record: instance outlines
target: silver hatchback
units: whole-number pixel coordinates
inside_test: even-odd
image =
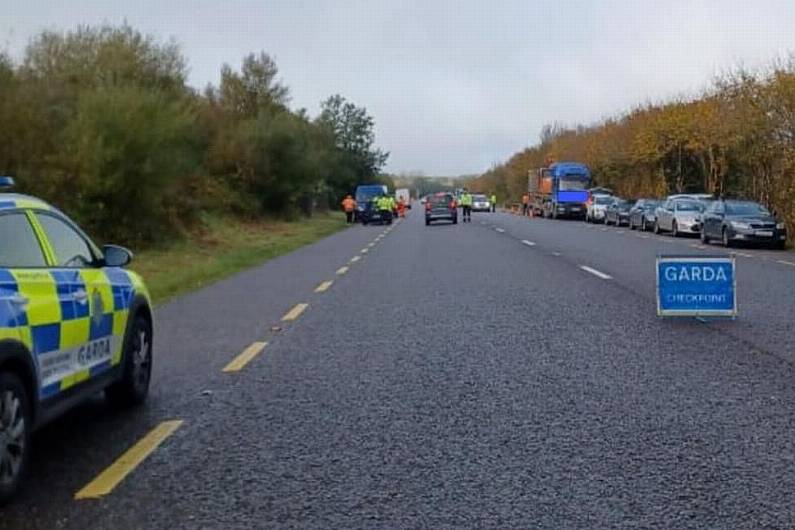
[[[700,234],[701,224],[701,215],[703,211],[703,204],[698,201],[690,199],[669,199],[656,209],[656,219],[654,225],[654,233],[669,232],[675,237],[686,234],[696,235]]]

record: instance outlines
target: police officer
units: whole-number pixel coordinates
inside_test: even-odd
[[[391,222],[392,218],[393,200],[389,195],[383,195],[377,200],[376,205],[381,215],[383,221],[387,222]]]
[[[473,201],[472,195],[468,191],[465,187],[461,195],[460,201],[462,206],[463,222],[471,222],[471,209]]]
[[[497,199],[496,194],[492,193],[490,197],[490,201],[491,209],[492,213],[496,212],[496,205]]]

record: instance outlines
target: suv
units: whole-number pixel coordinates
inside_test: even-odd
[[[0,505],[10,500],[18,489],[26,473],[30,456],[32,432],[86,398],[104,390],[107,399],[118,406],[141,404],[147,398],[151,373],[153,324],[150,297],[140,277],[122,268],[132,260],[132,254],[124,248],[110,245],[100,249],[65,215],[40,200],[22,195],[0,193]],[[11,180],[0,176],[0,185],[10,186]]]
[[[453,224],[457,224],[457,206],[455,198],[452,193],[447,193],[442,192],[429,196],[425,206],[425,224],[428,225],[433,221],[444,219],[450,220]]]

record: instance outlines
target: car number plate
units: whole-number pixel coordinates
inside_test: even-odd
[[[773,236],[773,232],[771,231],[756,231],[756,235],[762,237],[771,237]]]

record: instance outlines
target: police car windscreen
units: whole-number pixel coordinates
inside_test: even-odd
[[[701,211],[702,207],[699,203],[687,201],[683,201],[678,203],[676,207],[677,211],[692,211],[694,212]]]
[[[613,199],[613,198],[609,196],[606,196],[602,197],[595,197],[594,199],[594,203],[598,205],[605,205],[610,203]]]

